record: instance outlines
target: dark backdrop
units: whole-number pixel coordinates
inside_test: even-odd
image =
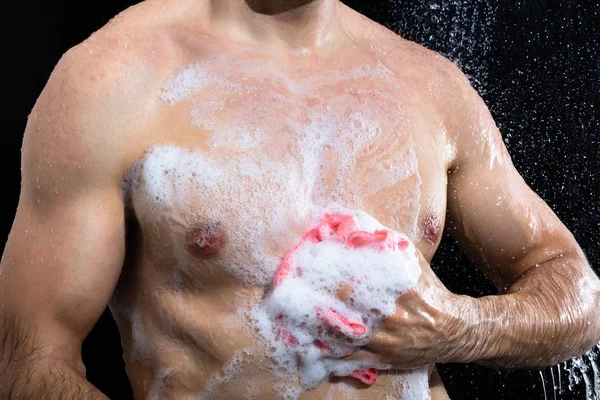
[[[600,136],[600,5],[598,1],[552,0],[374,0],[351,0],[347,4],[386,26],[447,56],[459,64],[485,99],[503,133],[507,147],[515,164],[527,182],[552,208],[573,233],[597,272],[600,265],[600,202],[599,198]],[[60,56],[69,48],[83,40],[120,11],[137,2],[133,0],[33,0],[3,5],[2,64],[5,90],[1,145],[4,211],[0,216],[1,237],[5,239],[9,231],[17,205],[20,182],[19,160],[22,136],[27,116]],[[588,395],[595,399],[600,398],[600,389],[591,372],[598,364],[596,351],[585,357],[544,370],[497,371],[473,365],[444,365],[440,370],[452,399],[504,398],[512,399],[585,399],[587,378]],[[102,317],[82,347],[89,380],[113,399],[131,399],[131,393],[125,373],[118,333],[108,310]],[[476,269],[472,267],[447,233],[432,265],[447,286],[455,292],[478,296],[494,293],[494,289]]]

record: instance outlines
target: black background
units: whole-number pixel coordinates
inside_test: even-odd
[[[597,272],[600,265],[600,188],[600,21],[600,5],[598,1],[502,0],[497,1],[425,0],[353,0],[346,3],[369,17],[410,38],[451,58],[465,71],[490,108],[500,128],[514,163],[527,182],[553,209],[574,235]],[[4,212],[0,215],[3,238],[8,235],[17,205],[20,182],[20,147],[27,116],[60,56],[69,48],[79,43],[104,24],[113,16],[136,2],[123,0],[37,0],[3,5],[2,61],[4,94],[1,139]],[[582,379],[567,390],[569,370],[576,377],[582,378],[580,370],[573,367],[573,361],[541,371],[499,371],[472,365],[440,365],[440,371],[452,399],[502,398],[509,399],[585,399],[585,386]],[[107,310],[83,345],[83,356],[90,381],[113,399],[131,399],[131,393],[125,373],[118,332]],[[494,293],[493,287],[466,259],[446,233],[432,265],[445,284],[454,292],[478,296]],[[592,399],[600,398],[598,385],[593,386],[593,374],[587,373],[591,383]],[[583,368],[591,369],[591,362],[598,364],[596,352],[586,359]],[[562,377],[562,390],[552,390],[553,380],[557,386],[559,372]]]

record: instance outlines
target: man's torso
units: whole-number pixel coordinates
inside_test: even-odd
[[[111,305],[122,336],[128,372],[136,397],[181,398],[204,395],[219,398],[278,398],[287,385],[275,380],[267,350],[260,343],[247,315],[268,290],[283,255],[295,244],[318,214],[332,207],[366,211],[387,227],[407,234],[429,262],[437,249],[445,215],[447,172],[454,157],[440,113],[439,77],[427,63],[435,57],[400,39],[382,38],[383,46],[378,46],[378,37],[360,38],[335,53],[286,57],[214,38],[192,30],[164,28],[172,59],[153,63],[161,79],[154,93],[139,93],[150,98],[154,116],[142,135],[126,144],[137,157],[126,179],[125,190],[131,214],[126,265]],[[402,398],[403,372],[383,373],[375,385],[366,391],[347,379],[336,378],[303,395],[307,398]],[[347,18],[359,18],[346,11]]]

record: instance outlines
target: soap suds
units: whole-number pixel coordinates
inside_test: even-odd
[[[305,388],[313,388],[330,376],[348,376],[358,370],[391,368],[374,360],[352,361],[339,359],[369,342],[370,335],[383,318],[390,316],[394,313],[397,298],[416,284],[421,272],[415,248],[405,235],[389,230],[365,213],[349,214],[358,230],[331,236],[321,228],[316,228],[320,233],[321,241],[303,240],[289,254],[295,269],[284,272],[284,278],[275,280],[275,289],[252,311],[252,318],[276,366],[273,371],[283,380],[290,381],[299,378]],[[385,235],[385,242],[355,247],[357,234],[370,238],[366,232]],[[335,296],[344,283],[351,286],[352,294],[349,301],[342,301]],[[329,213],[322,218],[329,218]]]
[[[174,372],[174,368],[166,368],[168,369],[159,370],[155,375],[146,397],[149,400],[159,400],[161,397],[161,393],[166,381]]]
[[[399,399],[406,400],[426,400],[431,399],[429,387],[429,378],[432,370],[432,366],[429,366],[416,369],[403,371],[398,371],[399,373],[393,377],[392,384],[392,393],[386,396],[386,400],[395,400]]]
[[[249,358],[254,354],[251,350],[243,349],[235,352],[231,359],[223,366],[216,376],[212,377],[205,385],[204,390],[200,393],[190,398],[192,400],[203,400],[209,398],[213,395],[217,395],[216,391],[226,384],[234,380],[244,366],[249,362]]]
[[[186,249],[185,232],[209,222],[219,224],[227,236],[226,243],[210,263],[210,274],[224,272],[242,284],[268,287],[277,271],[282,256],[321,215],[331,209],[378,210],[409,242],[418,239],[417,220],[420,210],[421,182],[412,131],[405,126],[404,108],[389,89],[395,86],[394,73],[380,62],[325,76],[318,74],[293,79],[268,62],[215,57],[187,66],[166,81],[161,98],[168,106],[184,101],[189,103],[190,129],[197,129],[205,145],[186,148],[173,145],[155,145],[149,149],[136,167],[131,186],[132,206],[149,238],[157,238],[177,259],[177,270],[191,272],[201,260]],[[330,351],[337,354],[364,342],[382,317],[392,313],[392,298],[410,286],[410,269],[390,278],[389,271],[399,266],[374,249],[350,250],[325,241],[321,245],[298,250],[298,264],[309,273],[311,285],[295,277],[275,290],[271,307],[254,309],[255,322],[261,318],[259,309],[263,310],[262,327],[272,326],[271,314],[283,303],[295,308],[297,323],[317,324],[323,322],[302,316],[302,306],[335,305],[336,311],[363,321],[369,329],[363,337],[351,339],[326,334]],[[297,340],[305,345],[302,356],[306,361],[317,360],[303,378],[310,387],[328,374],[346,375],[365,367],[390,368],[376,363],[343,362],[332,360],[321,361],[324,348],[312,346],[313,340],[299,329]],[[350,306],[335,301],[329,283],[345,281],[350,274],[355,276],[354,304]],[[275,347],[271,357],[281,357],[283,369],[272,372],[286,375],[297,362],[289,350]],[[361,228],[371,232],[383,228],[380,223],[363,213],[357,212]],[[303,389],[280,381],[283,397],[296,398]],[[359,263],[377,270],[379,274],[360,274]],[[293,285],[296,298],[286,298],[285,288]],[[237,365],[234,361],[223,376],[235,375]],[[275,337],[265,328],[263,333],[267,341],[275,341]],[[329,259],[325,269],[311,267]],[[374,297],[368,286],[381,289]],[[303,290],[307,303],[298,302]],[[414,260],[404,259],[405,265],[414,265]]]
[[[152,359],[153,347],[151,342],[146,335],[144,325],[143,326],[142,314],[139,310],[135,309],[129,315],[131,326],[132,339],[131,362],[139,362],[148,366]]]
[[[199,151],[192,152],[173,146],[162,146],[148,151],[139,175],[142,185],[140,192],[145,196],[144,203],[163,210],[170,210],[167,215],[160,213],[146,214],[148,221],[158,226],[162,221],[161,216],[168,216],[170,225],[181,226],[173,230],[172,243],[176,254],[185,259],[184,239],[177,233],[186,227],[193,227],[204,221],[219,221],[227,234],[227,244],[221,251],[225,260],[213,262],[230,275],[239,279],[242,283],[267,284],[275,273],[280,255],[266,247],[265,243],[272,243],[272,237],[291,240],[290,233],[286,231],[290,218],[288,206],[293,205],[296,215],[301,218],[309,214],[311,205],[309,199],[302,196],[302,190],[298,190],[302,183],[298,170],[274,160],[265,159],[257,163],[238,158],[222,162],[214,160],[206,153]],[[134,197],[134,202],[143,199]],[[160,218],[152,221],[149,217]]]

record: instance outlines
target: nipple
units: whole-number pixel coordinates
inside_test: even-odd
[[[441,231],[441,223],[439,218],[437,214],[428,214],[425,219],[423,231],[423,237],[429,242],[433,244],[437,241]]]
[[[225,235],[220,223],[207,223],[191,229],[187,233],[185,239],[185,247],[194,257],[201,258],[212,256],[218,253],[225,243]]]

